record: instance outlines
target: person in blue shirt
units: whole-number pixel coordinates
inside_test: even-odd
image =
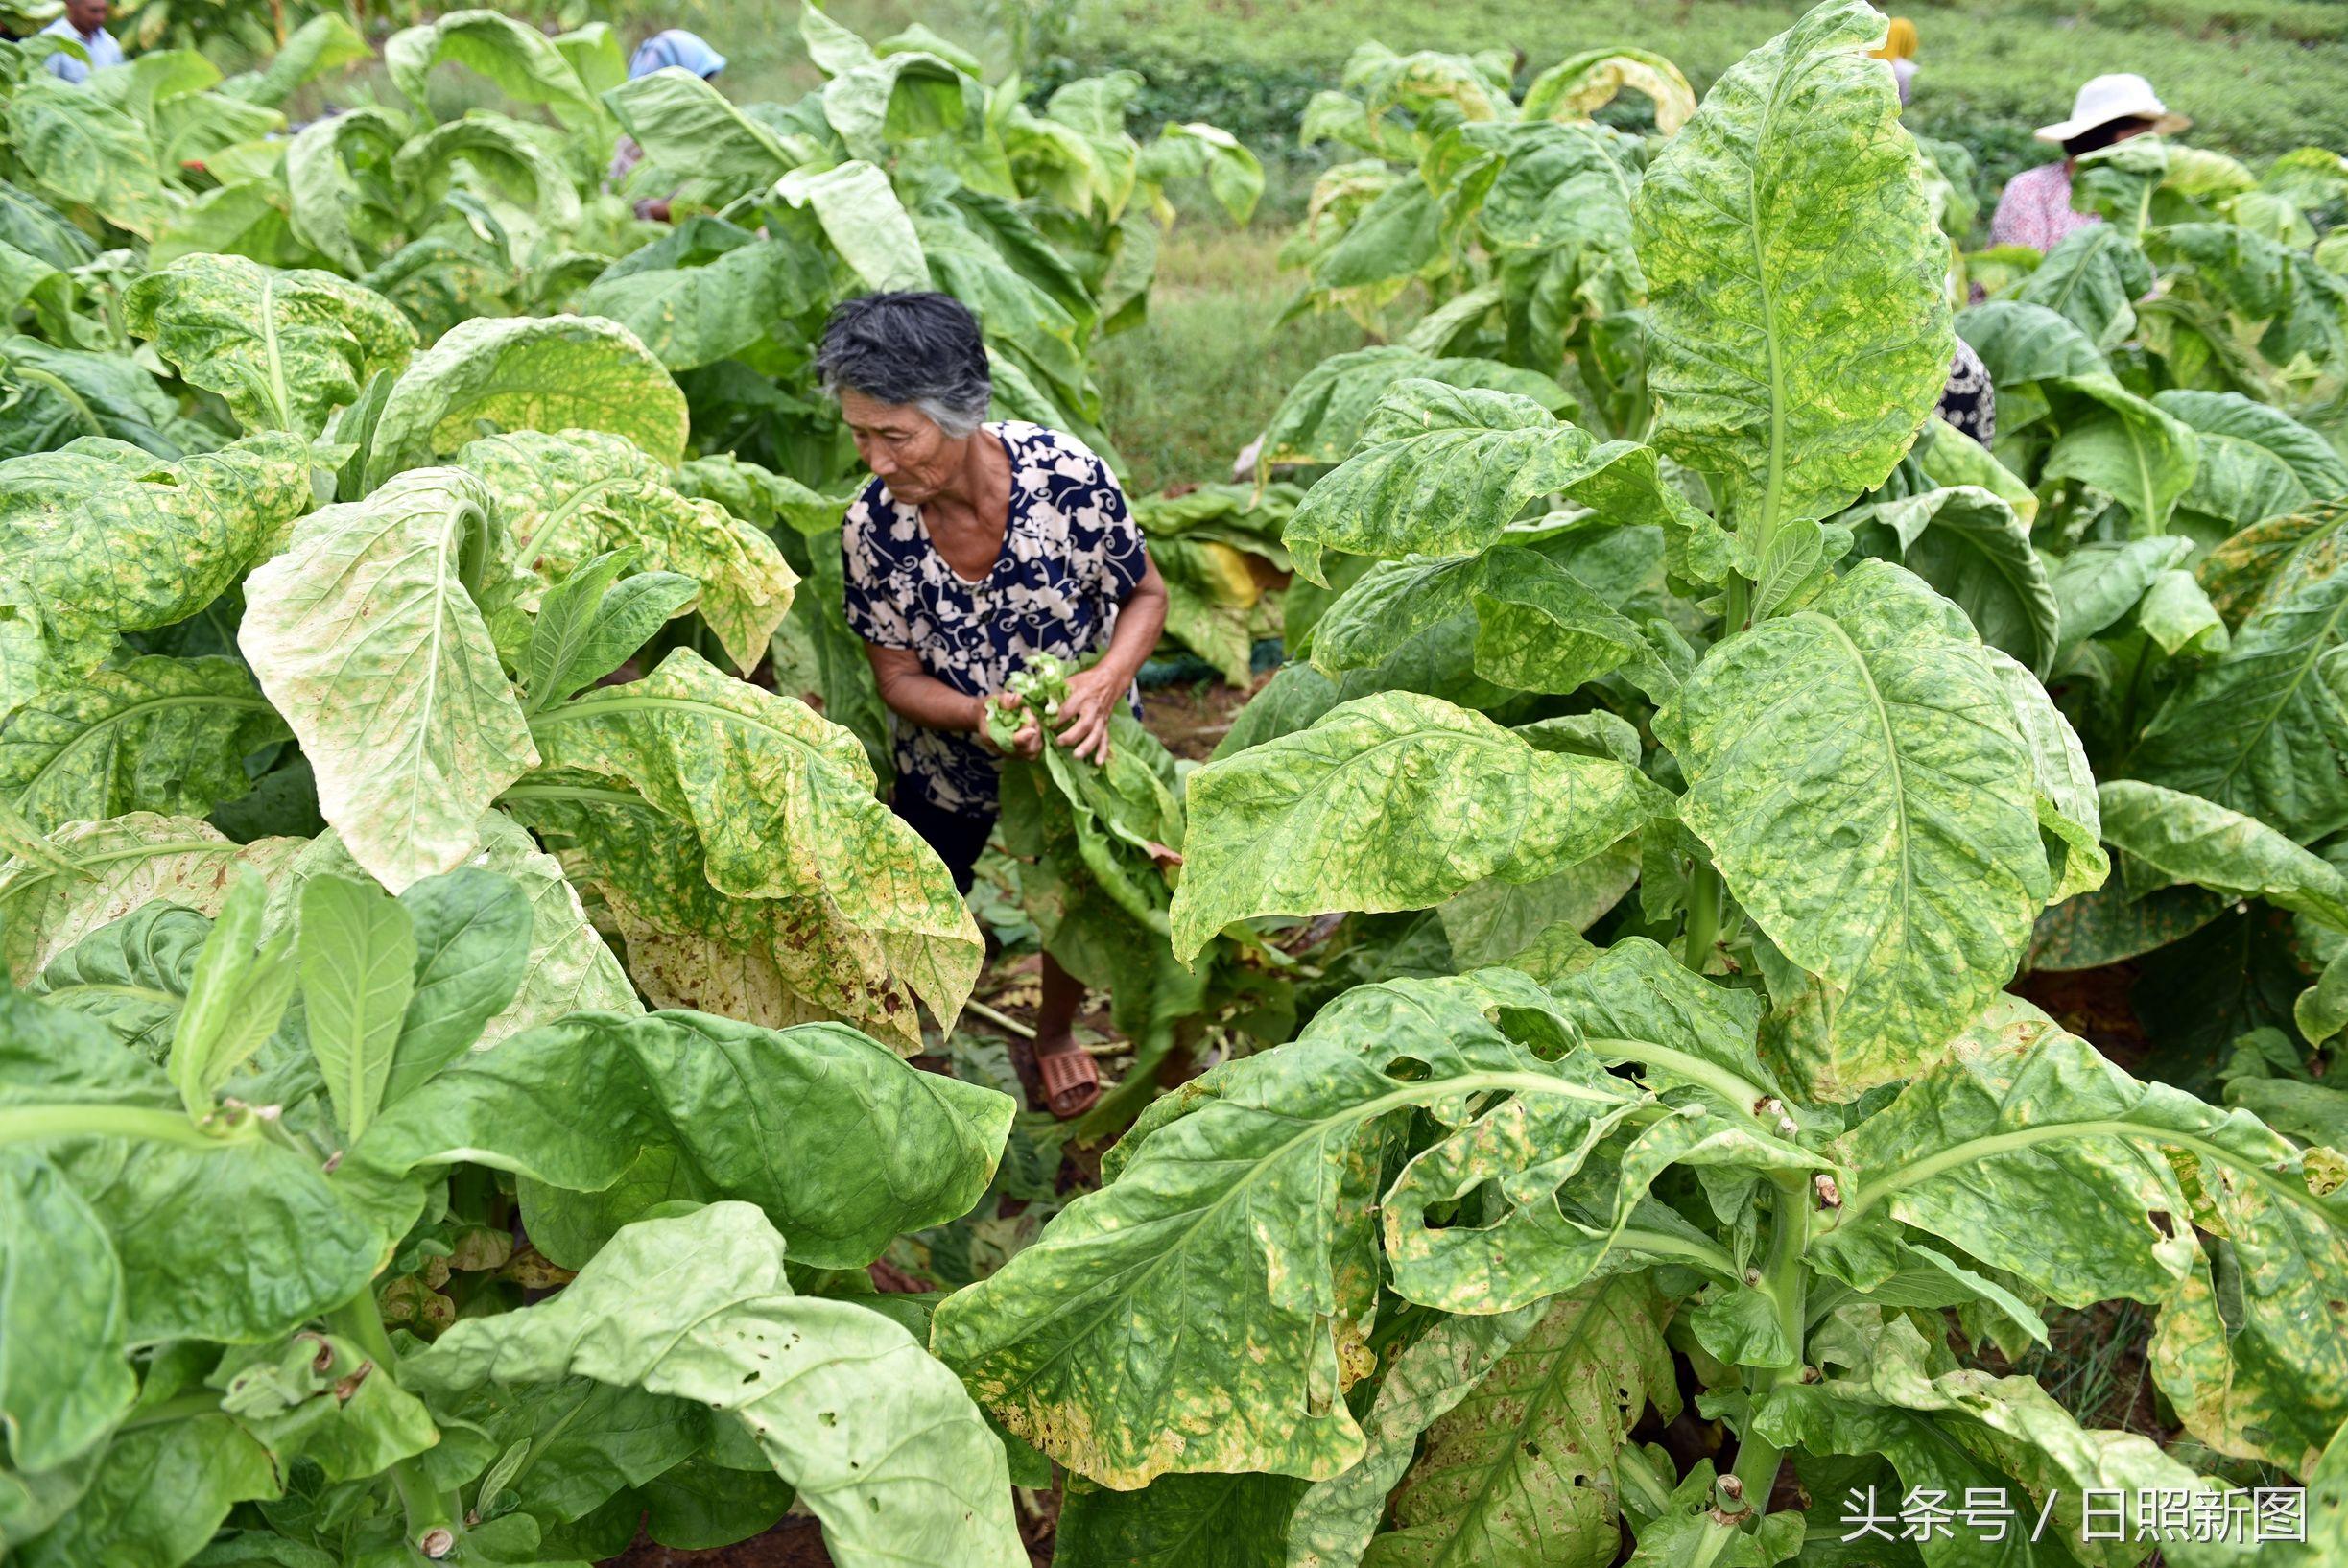
[[[71,83],[84,83],[92,71],[124,63],[126,58],[117,40],[104,28],[109,13],[108,0],[66,0],[64,12],[40,31],[43,36],[69,37],[80,43],[88,56],[87,63],[62,51],[48,56],[44,65],[53,74]]]
[[[628,70],[631,81],[666,68],[681,68],[709,81],[726,65],[726,59],[697,35],[685,30],[672,29],[657,33],[641,43],[631,55]],[[643,150],[631,136],[621,135],[605,178],[605,190],[617,190],[643,158]],[[655,222],[671,222],[670,201],[666,197],[639,199],[632,203],[637,217]]]

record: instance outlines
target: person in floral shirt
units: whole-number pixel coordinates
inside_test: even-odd
[[[1133,681],[1163,628],[1168,595],[1114,474],[1080,440],[1024,421],[985,421],[992,382],[980,327],[965,305],[944,294],[905,292],[852,298],[834,310],[816,363],[873,478],[846,511],[842,532],[843,587],[847,624],[865,640],[882,699],[895,717],[896,810],[938,853],[965,893],[997,816],[997,757],[986,741],[983,718],[1010,677],[1041,653],[1092,665],[1074,676],[1050,738],[1030,722],[1013,746],[1031,758],[1048,742],[1104,762],[1115,705],[1138,705]],[[1071,1032],[1082,986],[1046,953],[1030,1093],[1057,1117],[1078,1117],[1099,1099],[1099,1073]]]
[[[2009,180],[1994,212],[1990,231],[1992,245],[2019,245],[2049,252],[2073,231],[2099,221],[2097,215],[2073,208],[2073,179],[2078,157],[2138,135],[2152,132],[2170,133],[2187,128],[2192,120],[2168,109],[2144,77],[2129,72],[2096,77],[2079,88],[2070,119],[2038,129],[2036,138],[2061,146],[2063,159],[2026,170]]]

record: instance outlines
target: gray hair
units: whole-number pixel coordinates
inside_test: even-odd
[[[888,404],[914,407],[953,439],[970,436],[984,419],[992,397],[991,376],[980,326],[968,308],[950,295],[923,292],[868,295],[842,302],[829,316],[816,362],[825,392],[835,396],[846,389]]]

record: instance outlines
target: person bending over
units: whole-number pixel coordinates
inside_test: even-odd
[[[1094,762],[1107,760],[1114,705],[1139,706],[1133,681],[1164,626],[1167,593],[1115,476],[1081,440],[1026,421],[986,421],[992,384],[980,326],[964,305],[942,293],[897,293],[861,297],[839,305],[828,321],[816,365],[873,478],[844,514],[842,543],[846,621],[865,641],[882,698],[894,716],[895,811],[936,849],[965,894],[997,816],[999,757],[984,739],[985,703],[1017,704],[1002,691],[1008,678],[1038,654],[1098,661],[1074,677],[1049,738],[1030,720],[1012,748],[1031,759],[1054,743]],[[1100,1097],[1098,1069],[1071,1033],[1082,986],[1046,953],[1032,1069],[1042,1107],[1066,1120],[1081,1114]]]

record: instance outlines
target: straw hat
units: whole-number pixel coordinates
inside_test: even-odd
[[[2037,129],[2035,135],[2038,140],[2060,144],[2115,120],[2137,118],[2152,119],[2155,131],[2171,134],[2192,125],[2190,117],[2168,110],[2145,77],[2134,73],[2116,73],[2095,77],[2079,87],[2070,119]]]

